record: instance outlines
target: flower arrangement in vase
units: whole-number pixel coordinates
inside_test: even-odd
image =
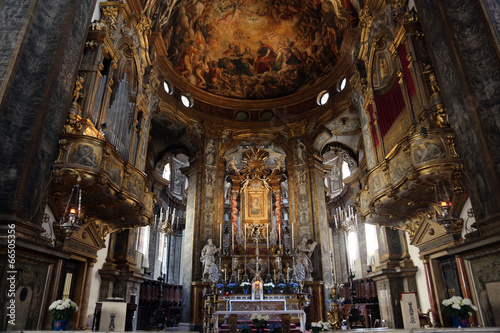
[[[62,299],[53,302],[49,307],[50,315],[54,322],[54,330],[61,330],[61,331],[65,330],[68,323],[70,321],[75,317],[77,310],[78,312],[78,307],[76,303],[72,301],[69,298],[63,301]]]
[[[251,283],[245,281],[240,284],[240,286],[244,294],[248,294],[251,289]]]
[[[222,283],[218,283],[216,286],[217,294],[222,295],[224,292],[224,284]]]
[[[289,285],[289,289],[290,287],[291,292],[295,294],[298,291],[299,287],[298,283],[294,282],[290,282]]]
[[[261,313],[253,313],[250,318],[252,322],[254,327],[258,330],[262,330],[264,325],[266,324],[269,319],[269,316],[265,314]]]
[[[281,333],[282,331],[282,327],[281,323],[270,323],[268,326],[269,333]]]
[[[237,326],[238,330],[242,333],[251,333],[252,331],[252,330],[248,323],[243,323],[245,324],[239,325]]]
[[[479,309],[472,304],[471,300],[467,298],[463,299],[462,297],[458,296],[454,296],[450,298],[443,300],[442,303],[445,307],[445,312],[448,316],[452,318],[453,323],[455,327],[468,327],[468,319],[473,313],[473,311],[477,311]]]
[[[278,283],[276,287],[277,287],[280,293],[284,293],[284,288],[285,290],[286,284],[281,282],[279,283]]]
[[[311,325],[311,329],[313,333],[317,333],[321,331],[325,331],[330,329],[330,324],[327,322],[319,321],[317,322],[312,322]]]
[[[237,284],[233,282],[230,283],[226,286],[229,290],[230,294],[234,294],[235,290],[237,286]]]
[[[263,288],[264,286],[264,289],[268,294],[272,293],[273,290],[275,286],[274,283],[270,282],[266,282],[268,283],[264,283]]]

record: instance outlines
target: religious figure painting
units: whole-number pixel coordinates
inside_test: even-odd
[[[333,0],[321,2],[315,1],[296,0],[212,1],[189,0],[181,2],[177,5],[163,6],[159,1],[149,0],[146,13],[156,6],[154,16],[160,17],[159,26],[152,27],[161,31],[167,54],[167,58],[173,69],[192,85],[209,92],[226,97],[250,99],[261,99],[281,97],[313,85],[319,79],[333,70],[339,59],[343,36],[348,20],[348,13],[341,0]]]
[[[248,222],[260,222],[268,220],[268,209],[267,191],[263,189],[262,190],[256,191],[248,190],[246,194],[246,203],[245,220]]]

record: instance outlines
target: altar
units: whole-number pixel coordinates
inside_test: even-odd
[[[287,314],[292,317],[297,316],[300,322],[300,331],[303,333],[305,332],[306,318],[306,313],[302,310],[277,310],[266,312],[268,311],[258,310],[256,311],[217,311],[213,314],[215,314],[215,320],[214,327],[219,328],[219,316],[223,317],[227,315],[227,316],[235,314],[238,316],[238,320],[250,320],[251,315],[255,313],[259,314],[260,313],[265,313],[269,315],[270,319],[281,319],[282,316]]]

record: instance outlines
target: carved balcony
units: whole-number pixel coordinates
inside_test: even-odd
[[[63,133],[60,138],[59,145],[59,156],[54,165],[53,177],[49,189],[49,204],[57,219],[62,216],[73,186],[77,183],[78,175],[81,179],[80,184],[83,191],[81,203],[83,220],[87,222],[93,219],[101,228],[102,235],[122,229],[148,225],[152,221],[155,196],[148,188],[146,174],[124,161],[114,146],[107,142],[103,136],[97,131],[89,120],[70,113]]]
[[[358,193],[359,208],[358,212],[365,217],[367,222],[400,228],[410,220],[417,220],[424,214],[429,217],[437,212],[436,197],[434,186],[438,178],[447,183],[450,196],[454,199],[454,209],[461,209],[465,200],[464,191],[460,180],[462,176],[462,166],[461,161],[454,147],[454,135],[452,129],[431,130],[427,135],[415,134],[409,135],[400,141],[381,163],[367,173],[365,181],[366,186]]]

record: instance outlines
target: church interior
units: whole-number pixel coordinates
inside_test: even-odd
[[[329,322],[330,329],[379,328],[397,329],[457,327],[447,302],[460,296],[474,309],[461,318],[468,327],[500,328],[500,3],[492,0],[56,0],[0,1],[0,262],[1,269],[0,327],[1,331],[52,330],[52,303],[70,298],[79,307],[66,329],[111,331],[164,330],[235,333],[256,314],[269,314],[268,322],[279,323],[282,333],[318,332],[318,322]]]

